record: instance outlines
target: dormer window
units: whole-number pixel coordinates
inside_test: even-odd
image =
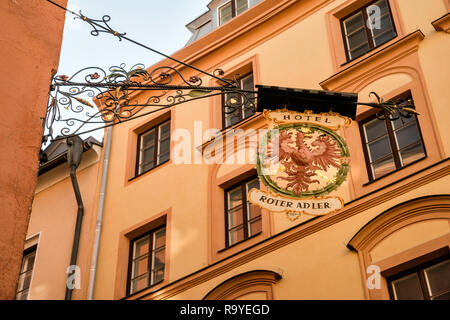
[[[222,25],[243,12],[249,8],[248,0],[232,0],[219,8],[219,25]]]

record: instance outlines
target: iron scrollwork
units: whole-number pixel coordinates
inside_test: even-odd
[[[410,118],[414,115],[420,114],[415,110],[414,104],[412,99],[406,99],[400,98],[393,100],[384,101],[378,94],[374,92],[370,92],[369,96],[375,96],[377,100],[377,103],[357,103],[362,105],[366,105],[380,109],[376,114],[377,119],[381,120],[390,119],[391,121],[395,121],[401,117],[406,118]]]
[[[89,132],[110,126],[190,101],[219,95],[224,96],[224,112],[228,115],[239,112],[246,114],[252,114],[256,112],[257,92],[242,89],[236,75],[234,79],[224,78],[224,71],[219,68],[209,73],[158,51],[127,37],[125,33],[118,32],[109,25],[112,17],[105,15],[100,19],[92,19],[87,17],[80,12],[76,13],[55,3],[51,0],[47,1],[73,14],[75,18],[86,22],[93,28],[90,33],[94,36],[98,36],[102,33],[110,34],[116,37],[121,41],[126,40],[160,55],[189,69],[197,74],[186,79],[178,69],[168,66],[160,66],[148,72],[143,64],[137,64],[127,70],[125,64],[110,67],[108,71],[98,67],[83,68],[70,77],[65,75],[57,75],[52,79],[49,103],[45,120],[46,133],[43,137],[43,141],[60,139]],[[371,92],[377,99],[378,103],[356,103],[380,109],[376,117],[381,120],[388,118],[394,120],[400,117],[410,117],[416,113],[412,100],[383,101],[376,93]],[[152,93],[143,101],[139,101],[133,96],[133,91],[148,91]],[[202,86],[204,77],[210,77],[219,84],[215,87]],[[55,137],[56,123],[63,124],[59,132]]]
[[[167,66],[160,66],[148,72],[143,64],[136,64],[128,70],[125,64],[109,67],[108,72],[98,67],[89,67],[81,69],[71,76],[63,75],[54,76],[51,87],[49,103],[45,123],[47,131],[43,141],[60,139],[70,136],[85,133],[130,120],[138,116],[142,116],[189,101],[224,94],[231,98],[226,101],[227,112],[234,112],[239,108],[252,108],[254,114],[255,106],[255,92],[241,90],[237,81],[232,85],[228,85],[213,87],[202,86],[204,80],[198,76],[192,76],[187,79],[175,68]],[[150,91],[151,93],[143,102],[133,96],[133,91]],[[223,70],[217,69],[212,73],[218,77],[223,75]],[[60,123],[60,129],[55,136],[55,123]],[[224,79],[224,83],[232,83],[231,79]]]

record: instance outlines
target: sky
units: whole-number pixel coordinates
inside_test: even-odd
[[[109,24],[111,28],[121,33],[126,32],[126,36],[168,55],[172,54],[184,47],[191,35],[189,30],[184,26],[208,10],[206,6],[211,0],[75,0],[68,0],[68,9],[77,12],[81,11],[86,16],[92,19],[100,19],[104,15],[112,16]],[[59,71],[69,75],[71,73],[88,66],[101,66],[105,68],[125,62],[130,67],[137,63],[142,63],[147,67],[162,59],[160,56],[125,40],[119,41],[118,38],[102,32],[99,36],[93,36],[89,33],[93,28],[88,24],[78,19],[73,19],[73,14],[67,13],[60,60]]]
[[[73,0],[68,0],[68,9],[78,13],[81,9],[82,14],[92,19],[99,19],[106,14],[112,18],[108,24],[113,29],[121,33],[126,32],[126,36],[134,40],[168,55],[172,54],[184,47],[192,33],[184,26],[208,10],[207,5],[211,0]],[[120,41],[111,34],[101,33],[97,36],[91,36],[92,27],[79,19],[74,19],[74,15],[67,13],[64,30],[60,61],[57,74],[70,76],[82,68],[93,66],[100,67],[107,71],[109,67],[125,63],[127,70],[137,63],[141,63],[148,67],[162,59],[164,57],[124,40]],[[103,134],[103,130],[98,130],[90,134],[101,141]]]

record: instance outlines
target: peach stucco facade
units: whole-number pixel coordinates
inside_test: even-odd
[[[39,175],[33,203],[32,211],[25,243],[25,249],[36,245],[36,255],[28,298],[32,300],[61,300],[65,299],[66,285],[69,276],[67,269],[70,264],[77,211],[77,204],[71,180],[69,167],[67,161]],[[99,180],[101,175],[100,166],[102,148],[94,144],[91,148],[83,153],[82,160],[76,174],[81,193],[84,210],[77,260],[77,266],[82,270],[88,270],[90,254],[92,247],[99,190]],[[73,291],[72,299],[86,299],[88,283],[88,277],[82,272],[79,281],[80,288]]]
[[[45,117],[50,80],[58,65],[63,32],[65,13],[47,2],[38,0],[22,1],[6,0],[0,2],[0,19],[2,23],[2,32],[0,36],[0,49],[2,77],[0,88],[2,99],[2,110],[4,114],[0,127],[0,140],[5,149],[1,154],[0,167],[0,271],[0,299],[14,299],[17,281],[21,263],[23,248],[39,167],[39,152],[43,133],[42,118]],[[57,0],[59,4],[66,5],[67,0]]]
[[[219,96],[188,102],[115,126],[105,138],[111,142],[93,299],[390,299],[387,277],[413,262],[421,261],[426,257],[448,254],[450,243],[450,131],[446,122],[450,115],[448,86],[450,75],[449,0],[388,0],[397,36],[356,59],[347,62],[339,20],[371,2],[366,0],[262,0],[239,15],[175,53],[174,57],[209,72],[221,67],[227,78],[252,72],[255,84],[271,86],[359,93],[359,101],[374,101],[369,93],[374,91],[387,100],[409,91],[414,100],[426,154],[423,158],[377,179],[370,180],[359,123],[375,113],[368,107],[358,105],[356,119],[349,127],[338,130],[349,146],[351,168],[346,181],[330,195],[341,196],[345,204],[342,210],[318,217],[302,215],[294,221],[283,214],[261,209],[261,231],[248,239],[227,247],[225,232],[225,192],[233,185],[255,175],[255,164],[217,164],[195,163],[196,152],[212,141],[202,134],[209,129],[222,129],[222,102]],[[129,288],[131,244],[133,240],[160,225],[162,220],[165,226],[165,260],[163,281],[130,294]],[[170,160],[143,174],[136,175],[139,134],[168,119],[171,131]],[[192,146],[192,164],[177,164],[173,153],[180,142]],[[267,128],[267,122],[259,112],[250,118],[233,126],[242,130]],[[151,67],[170,66],[178,69],[187,80],[192,76],[204,76],[166,59]],[[366,268],[377,265],[381,273],[380,287],[371,288],[367,285],[370,275]],[[175,134],[176,129],[186,129],[191,135],[191,142]],[[233,150],[249,150],[249,143],[237,143],[232,140]],[[148,99],[150,93],[143,91],[134,98],[140,101]],[[38,202],[44,206],[46,190],[42,190]],[[84,281],[78,298],[86,298]],[[205,77],[206,85],[217,86],[217,82]],[[90,272],[85,265],[81,271],[85,276]],[[212,6],[226,1],[211,1]],[[36,292],[34,298],[45,298]]]

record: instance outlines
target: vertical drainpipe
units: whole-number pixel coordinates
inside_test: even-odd
[[[92,300],[93,298],[97,265],[99,246],[103,215],[105,195],[107,179],[108,171],[108,167],[110,154],[112,135],[112,126],[107,128],[105,139],[106,144],[102,169],[102,173],[101,184],[100,188],[99,201],[96,224],[95,230],[95,234],[94,245],[91,260],[90,274],[89,277],[88,294],[87,299]]]
[[[81,232],[82,221],[84,212],[84,208],[82,199],[76,175],[76,171],[81,161],[82,156],[83,152],[83,143],[82,139],[78,136],[72,136],[67,138],[68,152],[68,161],[70,168],[70,174],[71,180],[77,203],[78,208],[73,242],[71,257],[70,262],[70,266],[76,266],[79,244]],[[71,286],[69,289],[69,283],[71,275],[69,273],[66,285],[65,300],[71,300],[72,296],[73,289]],[[73,272],[77,272],[73,269],[68,269]]]

